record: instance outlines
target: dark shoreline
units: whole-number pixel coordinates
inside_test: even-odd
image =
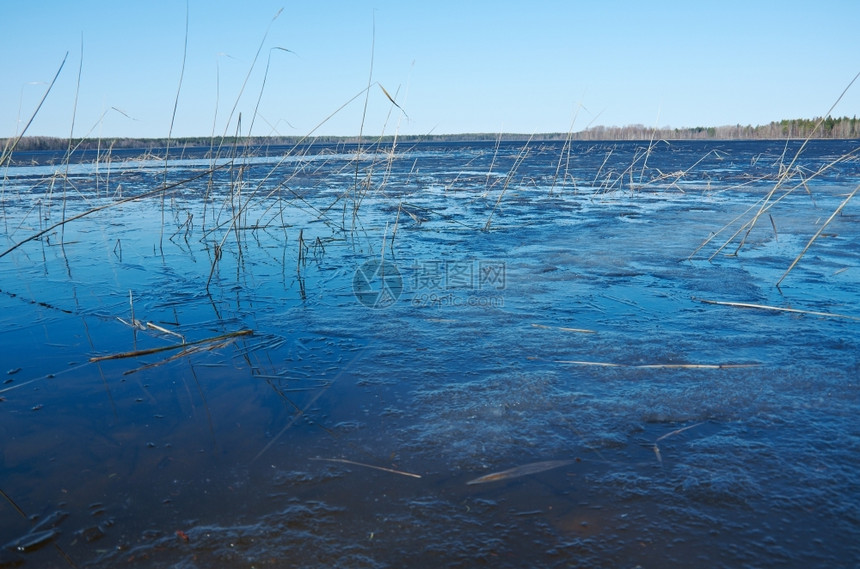
[[[860,123],[856,117],[798,119],[781,121],[759,126],[737,125],[715,127],[671,128],[653,128],[637,125],[618,127],[593,127],[583,131],[527,134],[519,133],[478,133],[368,136],[271,136],[229,137],[127,138],[123,137],[103,138],[65,138],[38,136],[0,138],[0,147],[4,155],[12,148],[16,152],[85,150],[105,152],[118,149],[205,148],[281,146],[323,144],[358,144],[362,145],[431,142],[526,142],[588,141],[621,142],[668,140],[700,140],[705,141],[813,139],[846,140],[860,139]]]
[[[232,157],[302,155],[356,153],[360,148],[363,153],[390,153],[393,146],[401,153],[420,146],[427,149],[437,146],[461,147],[465,146],[484,147],[491,151],[501,145],[524,145],[554,147],[563,152],[565,147],[575,153],[595,145],[633,146],[643,148],[660,144],[713,145],[728,146],[753,142],[776,143],[794,151],[807,142],[820,144],[827,143],[835,144],[856,141],[860,145],[860,139],[815,138],[807,139],[631,139],[583,140],[560,138],[549,136],[533,137],[513,135],[493,138],[471,137],[402,137],[395,140],[391,137],[358,140],[352,137],[282,138],[253,137],[210,142],[202,139],[173,139],[168,146],[166,139],[123,139],[124,145],[111,144],[107,139],[78,141],[70,146],[67,139],[53,139],[57,144],[41,146],[37,149],[29,149],[26,144],[16,146],[10,154],[7,149],[0,159],[0,166],[53,166],[65,164],[126,162],[124,161],[153,161],[193,159],[199,160],[226,159]]]

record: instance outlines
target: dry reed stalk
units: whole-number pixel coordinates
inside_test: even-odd
[[[713,153],[717,156],[719,156],[716,150],[711,150],[706,153],[693,164],[684,170],[665,174],[658,169],[657,170],[660,174],[656,179],[652,180],[645,184],[646,185],[657,181],[661,181],[670,178],[674,178],[669,187],[676,186],[674,187],[683,193],[687,193],[677,184],[680,180],[688,175],[690,171],[698,165]]]
[[[675,430],[669,433],[663,435],[655,441],[658,442],[667,438],[681,433],[685,431],[704,424],[703,422],[699,422],[699,423]]]
[[[209,172],[214,172],[215,164],[221,153],[231,122],[252,73],[256,65],[273,23],[279,16],[284,9],[280,8],[269,23],[246,75],[224,127],[224,131],[220,138],[216,150],[214,144],[214,135],[217,122],[218,104],[220,97],[220,65],[216,64],[216,99],[215,114],[213,118],[212,137],[210,143],[210,152],[212,161]],[[214,184],[214,179],[211,175],[204,198],[203,227],[205,233],[206,209],[211,188]],[[263,80],[263,84],[251,122],[252,128],[257,113],[260,100],[265,84],[269,68],[267,63],[266,73]],[[270,49],[269,59],[273,50],[291,51],[284,48],[276,48]],[[237,134],[236,138],[238,141],[238,132],[241,122],[241,113],[237,126]],[[214,269],[214,263],[207,284],[207,291]],[[279,165],[284,161],[288,154],[277,164]],[[235,145],[232,150],[235,158]],[[248,137],[252,133],[249,129]],[[215,256],[220,258],[220,254]],[[223,240],[221,246],[223,247]]]
[[[780,284],[797,264],[811,246],[816,239],[820,236],[823,231],[842,210],[860,189],[860,185],[858,185],[843,201],[819,229],[810,239],[804,248],[791,264],[785,272],[775,284],[778,288]]]
[[[368,87],[362,89],[352,97],[318,123],[293,146],[293,150],[313,135],[314,132],[363,94],[369,91]],[[331,209],[343,199],[348,197],[353,188],[349,188],[337,196],[333,202],[320,210],[313,208],[321,217],[325,216]],[[345,216],[340,228],[345,230]],[[284,157],[291,155],[292,150]]]
[[[554,363],[586,366],[605,367],[636,369],[729,369],[758,367],[762,364],[755,363],[749,364],[637,364],[627,364],[606,362],[568,360],[556,360]]]
[[[233,215],[231,221],[231,227],[236,238],[237,250],[237,254],[240,260],[242,257],[242,246],[241,235],[239,229],[244,224],[242,217],[251,198],[248,198],[249,201],[243,207],[242,202],[242,189],[244,181],[245,165],[243,164],[238,167],[236,175],[232,182],[232,187],[230,197],[231,207],[233,211]],[[238,201],[239,207],[235,207]]]
[[[391,473],[414,478],[422,479],[421,475],[384,467],[377,466],[359,462],[353,461],[346,459],[313,457],[309,459],[311,460],[333,462],[359,466],[372,469]]]
[[[740,219],[759,204],[762,204],[763,211],[768,211],[777,204],[792,194],[795,189],[800,186],[796,186],[787,190],[778,198],[771,201],[765,206],[764,202],[768,199],[768,195],[761,198],[720,230],[702,243],[688,259],[709,242],[718,234],[729,227],[736,221]],[[739,235],[746,229],[748,234],[754,220],[749,220],[740,226],[737,231],[730,236],[708,259],[710,261],[731,243]],[[737,256],[741,246],[733,253],[729,256]]]
[[[269,448],[275,444],[286,431],[300,419],[304,417],[306,412],[314,405],[319,398],[323,396],[326,392],[337,380],[345,371],[340,371],[331,381],[322,387],[318,393],[308,401],[302,409],[298,409],[296,405],[291,403],[297,412],[287,423],[264,447],[250,462],[252,463],[259,459]],[[344,363],[340,369],[344,370],[355,369],[353,367],[364,354],[366,348],[357,353],[349,361]],[[329,430],[322,427],[327,433],[332,434]]]
[[[211,281],[213,277],[216,266],[221,257],[222,253],[221,245],[218,243],[214,243],[214,252],[212,264],[210,268],[210,273],[207,280],[206,284],[205,289],[208,292]]]
[[[252,73],[258,60],[263,47],[264,46],[272,25],[282,12],[284,8],[280,8],[269,23],[262,38],[254,57],[243,82],[230,113],[225,124],[224,132],[220,141],[218,149],[219,153],[227,134],[231,122]]]
[[[390,249],[392,254],[394,254],[394,241],[396,237],[399,221],[400,214],[402,210],[402,205],[403,203],[401,199],[398,205],[398,209],[392,233],[390,244]]]
[[[237,209],[233,200],[233,196],[231,193],[231,204],[234,213],[232,221],[233,227],[237,232],[241,228],[236,224],[236,220],[241,218],[240,215],[245,215],[260,191],[265,184],[284,162],[290,156],[294,156],[296,148],[305,140],[310,136],[310,133],[305,136],[291,148],[275,166],[271,168],[267,174],[257,183],[255,188],[245,200],[245,202]],[[307,202],[306,200],[297,194],[294,190],[287,188],[294,195],[313,211],[328,224],[333,224],[326,219],[325,210],[321,211]],[[283,181],[274,189],[266,194],[262,199],[267,200],[280,190],[297,173],[293,173],[290,177]],[[311,132],[315,130],[332,116],[368,89],[365,89],[356,95],[314,128]],[[347,190],[342,197],[349,195],[349,190]],[[283,48],[272,48],[286,51],[290,51]],[[273,205],[265,210],[267,211],[273,207]],[[236,139],[240,135],[237,131]],[[240,171],[245,167],[240,166]],[[241,204],[241,196],[239,200]],[[335,203],[341,198],[339,197]],[[221,244],[223,248],[223,240]],[[320,168],[324,167],[321,164]]]
[[[63,178],[62,207],[61,219],[65,219],[67,202],[66,195],[66,191],[69,178],[69,167],[71,159],[72,150],[72,146],[74,138],[74,131],[82,73],[83,59],[83,33],[81,33],[80,60],[76,83],[75,94],[72,113],[72,117],[67,152],[64,159],[65,165],[65,174]],[[64,242],[64,236],[65,224],[60,229],[60,239],[61,249]]]
[[[642,179],[645,173],[646,168],[648,159],[651,153],[654,146],[654,138],[657,132],[659,121],[659,117],[660,113],[658,109],[657,119],[656,117],[655,121],[655,125],[652,131],[648,147],[646,151],[639,177],[639,181],[640,187],[642,184]],[[632,173],[631,175],[631,184],[632,182]]]
[[[377,82],[377,84],[392,104],[402,112],[404,116],[408,117],[408,116],[404,109],[401,107],[381,84]]]
[[[29,517],[26,514],[11,497],[4,491],[0,488],[0,493],[4,498],[18,513],[21,517],[29,521]]]
[[[185,29],[183,55],[179,81],[176,93],[166,145],[164,160],[164,171],[163,184],[167,185],[168,165],[169,151],[172,138],[172,132],[174,127],[176,114],[178,109],[178,103],[183,81],[187,57],[188,37],[190,14],[189,2],[186,0],[186,8]],[[163,241],[165,218],[165,200],[166,196],[162,193],[161,208],[161,225],[159,239],[159,249],[163,251]]]
[[[357,196],[358,192],[359,175],[363,136],[363,132],[365,124],[373,73],[375,54],[375,12],[372,19],[372,30],[370,62],[367,86],[365,90],[365,95],[363,109],[356,149],[355,162],[355,170],[353,190],[353,212],[352,221],[354,228],[356,219],[358,207],[358,200]],[[345,218],[343,224],[345,230]]]
[[[646,149],[638,148],[630,165],[619,175],[618,182],[623,183],[623,179],[626,175],[629,179],[629,183],[628,186],[630,190],[641,188],[641,178],[644,173],[645,168],[644,164],[646,163],[651,150],[651,142]],[[635,167],[641,159],[643,162],[643,166],[640,172],[639,184],[634,186],[634,175]]]
[[[742,248],[747,238],[760,217],[765,212],[765,207],[778,188],[787,180],[794,165],[809,142],[817,131],[820,126],[831,113],[854,83],[860,76],[860,72],[858,72],[831,106],[827,113],[824,114],[815,125],[812,131],[803,142],[801,146],[795,154],[791,161],[778,178],[777,182],[765,198],[764,202],[759,210],[749,222],[749,228],[739,244],[735,252],[736,253]]]
[[[137,327],[138,323],[135,317],[134,307],[133,300],[133,294],[132,290],[129,290],[129,301],[130,307],[131,321],[132,327]]]
[[[231,190],[222,205],[221,212],[226,208],[228,199],[232,213],[230,220],[230,225],[224,233],[220,242],[214,244],[214,256],[205,288],[208,292],[215,268],[223,253],[225,243],[230,234],[234,234],[237,242],[238,257],[242,259],[242,244],[240,231],[241,218],[256,191],[251,195],[243,206],[241,195],[242,179],[245,166],[240,164],[237,172],[237,176],[233,177],[232,172],[235,161],[235,146],[233,150],[234,154],[225,166],[230,166],[231,182]],[[241,123],[241,113],[237,122],[237,139]],[[218,224],[210,233],[220,228],[224,224]],[[220,218],[220,210],[215,222]],[[236,207],[236,199],[240,205]],[[204,231],[204,238],[208,235]]]
[[[532,323],[532,327],[543,329],[559,330],[565,332],[584,333],[591,334],[597,333],[593,330],[587,329],[583,329],[564,327],[551,326],[534,323]]]
[[[108,196],[110,175],[111,155],[113,146],[116,141],[112,141],[110,146],[104,154],[102,152],[102,139],[100,136],[98,139],[97,153],[95,161],[95,171],[94,173],[96,185],[95,190],[97,198],[101,197],[99,187],[100,178],[99,175],[99,166],[103,159],[106,161],[107,167],[104,187],[105,189],[105,196]]]
[[[543,472],[571,464],[575,460],[555,460],[553,461],[543,461],[529,464],[485,475],[467,482],[466,485],[473,485],[506,480]]]
[[[145,325],[148,330],[150,328],[165,334],[170,335],[177,337],[181,340],[183,344],[187,343],[186,339],[183,335],[165,328],[161,326],[155,324],[151,322],[146,322]]]
[[[131,318],[131,322],[127,322],[123,319],[117,316],[117,320],[131,328],[133,332],[133,343],[134,349],[137,349],[137,330],[145,330],[146,326],[135,318],[135,314],[133,300],[133,295],[131,290],[129,290],[129,301]]]
[[[860,152],[860,147],[841,156],[835,160],[821,167],[815,172],[805,178],[801,177],[801,182],[786,191],[778,198],[765,206],[763,203],[767,196],[761,198],[705,240],[688,256],[686,260],[691,260],[697,253],[721,233],[730,227],[761,203],[764,211],[768,211],[774,206],[790,195],[799,187],[803,187],[807,193],[812,198],[807,182],[817,177],[838,164],[853,158]],[[747,228],[751,221],[747,221],[712,254],[708,259],[710,261],[725,248],[742,232]],[[762,176],[744,183],[726,188],[722,192],[738,188],[764,180],[768,176]]]
[[[459,168],[455,177],[444,185],[444,191],[446,193],[450,190],[455,187],[460,178],[465,175],[467,169],[471,167],[473,163],[481,157],[481,154],[476,154]],[[408,182],[408,178],[414,174],[417,166],[417,157],[413,163],[412,169],[407,177],[407,184]]]
[[[408,116],[405,111],[378,81],[377,84],[395,108],[400,110],[397,121],[393,138],[390,149],[385,154],[387,158],[385,161],[386,165],[384,174],[377,190],[383,192],[391,176],[394,162],[396,158],[396,151],[401,121],[404,116],[408,121]],[[385,132],[393,110],[390,107],[382,131]],[[395,94],[399,95],[399,85]]]
[[[606,178],[601,185],[600,190],[596,193],[607,193],[613,190],[617,184],[622,183],[625,176],[630,178],[629,186],[631,190],[634,188],[633,175],[635,166],[643,158],[644,154],[641,148],[637,148],[631,163],[621,172],[617,176],[613,181],[612,176],[615,171],[611,169],[606,173]],[[595,181],[602,170],[603,165],[599,168],[598,173],[595,177]],[[611,150],[603,162],[605,164],[612,152]]]
[[[373,184],[373,175],[380,162],[385,162],[385,168],[384,173],[376,191],[382,191],[389,179],[395,155],[398,135],[398,131],[396,130],[389,150],[381,152],[382,140],[390,118],[391,110],[389,110],[382,132],[373,145],[368,145],[368,148],[375,148],[371,161],[367,169],[361,184],[362,192],[358,194],[356,184],[353,191],[352,228],[356,229],[358,213],[361,205],[370,192]],[[396,104],[391,97],[377,81],[374,84],[382,88],[388,98],[405,116],[405,111]],[[355,158],[360,161],[360,148]],[[381,154],[385,158],[376,158]]]
[[[489,190],[491,186],[490,182],[490,178],[497,159],[501,141],[502,137],[502,133],[500,132],[497,137],[493,156],[489,167],[487,173],[485,184],[486,189]]]
[[[123,375],[129,375],[144,370],[160,366],[180,358],[207,351],[212,351],[223,348],[231,344],[235,341],[235,337],[227,339],[205,346],[200,345],[189,347],[181,351],[158,362],[148,364],[129,370],[123,372]]]
[[[656,440],[653,445],[653,449],[657,458],[659,463],[662,465],[662,459],[661,452],[657,443],[667,438],[681,433],[685,431],[704,424],[702,421],[693,425],[678,429],[663,435]]]
[[[806,310],[780,307],[748,303],[718,301],[703,299],[693,299],[700,302],[709,304],[742,308],[746,308],[803,314],[815,316],[843,318],[854,320],[860,320],[860,317],[841,314]]]
[[[501,201],[509,185],[516,173],[519,167],[522,163],[529,152],[529,145],[534,135],[531,135],[519,153],[505,179],[504,184],[484,226],[483,231],[489,231],[493,216]]]
[[[224,340],[253,334],[253,330],[245,329],[200,340],[167,346],[153,348],[100,356],[96,356],[89,358],[88,362],[96,362],[110,360],[131,358],[178,349],[184,349],[190,346],[196,346],[209,343],[219,342]]]
[[[251,123],[247,135],[249,139],[251,138],[254,124],[257,116],[268,76],[271,60],[272,53],[275,51],[280,51],[295,54],[292,50],[277,46],[270,48],[269,53],[267,58],[267,62],[260,89],[260,90],[251,120]]]
[[[598,169],[592,182],[592,187],[596,184],[599,177],[604,167],[608,161],[614,150],[614,148],[611,148],[604,158],[604,159],[601,165]]]
[[[195,175],[189,178],[136,195],[121,199],[117,201],[92,208],[86,211],[55,223],[50,226],[35,233],[23,240],[16,243],[0,253],[0,258],[4,257],[24,244],[37,239],[63,225],[90,215],[116,206],[135,201],[158,195],[159,193],[176,191],[184,185],[205,176],[209,176],[212,170],[206,170]],[[225,165],[220,166],[216,166],[215,170],[222,169]]]
[[[298,244],[297,267],[297,273],[300,277],[301,273],[301,268],[305,259],[305,246],[303,236],[303,228],[300,228],[298,239]]]
[[[389,223],[387,220],[386,223],[383,234],[381,247],[380,272],[381,270],[380,279],[383,282],[385,282],[385,246],[387,238],[387,234]]]
[[[566,158],[564,175],[563,180],[566,180],[568,175],[570,163],[570,152],[573,134],[574,125],[580,109],[584,107],[579,103],[573,117],[562,148],[551,185],[549,195],[552,196],[561,170],[562,161]]]
[[[21,132],[12,139],[11,143],[7,142],[0,156],[0,168],[8,161],[11,160],[12,154],[22,138],[29,128],[51,91],[65,64],[69,54],[67,51],[61,63],[49,85]]]
[[[688,256],[686,260],[690,261],[698,252],[706,246],[721,233],[730,227],[736,222],[742,218],[756,206],[763,198],[762,199],[751,205],[742,213],[737,216],[717,231],[713,233],[706,239]],[[727,240],[709,259],[710,261],[715,256],[733,240],[743,229],[746,225],[742,225],[740,229]],[[732,189],[764,179],[762,177],[731,188]]]
[[[261,457],[270,447],[276,443],[285,432],[301,418],[304,417],[306,411],[327,391],[331,384],[329,384],[319,391],[302,409],[298,409],[296,415],[293,416],[281,430],[278,434],[273,437],[254,457],[250,462],[253,463]]]

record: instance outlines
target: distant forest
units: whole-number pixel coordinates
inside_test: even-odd
[[[860,139],[860,123],[856,116],[836,118],[829,117],[823,118],[785,120],[757,126],[734,125],[730,126],[684,128],[680,129],[664,128],[652,129],[639,124],[625,127],[610,127],[598,126],[574,134],[574,140],[618,140],[653,139],[695,140],[780,139],[802,139],[811,138],[834,139]]]
[[[444,142],[504,140],[511,141],[532,139],[545,141],[562,140],[603,141],[658,140],[731,140],[754,139],[860,139],[860,124],[856,116],[836,118],[829,117],[823,118],[785,120],[757,126],[741,125],[710,127],[674,128],[651,128],[640,124],[621,127],[595,126],[582,131],[567,133],[548,133],[531,135],[507,133],[479,133],[428,135],[401,135],[396,138],[403,143],[426,141]],[[109,138],[105,139],[74,139],[71,144],[76,150],[141,149],[163,148],[168,145],[168,138]],[[230,138],[219,141],[221,145],[292,145],[300,142],[339,143],[357,143],[359,137],[317,136],[313,137],[285,136]],[[65,150],[69,148],[69,139],[38,136],[22,137],[13,148],[17,152],[56,150]],[[208,147],[219,142],[207,137],[171,138],[170,147]],[[364,136],[363,141],[389,142],[394,140],[393,134],[381,137]],[[0,147],[5,154],[16,139],[0,139]]]

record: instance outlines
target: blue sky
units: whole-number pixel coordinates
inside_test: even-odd
[[[260,103],[252,134],[304,135],[318,127],[315,134],[354,135],[361,129],[365,96],[337,110],[366,87],[373,59],[373,79],[395,97],[407,116],[394,109],[379,86],[369,90],[364,133],[409,134],[480,132],[564,132],[593,126],[638,124],[676,127],[760,124],[781,119],[824,115],[860,69],[860,2],[855,0],[781,1],[509,1],[267,0],[253,1],[189,0],[187,57],[172,136],[202,136],[237,132],[237,116],[242,113],[241,134],[248,134],[258,97]],[[28,2],[1,0],[0,19],[0,137],[16,135],[32,113],[67,51],[69,56],[55,86],[27,134],[65,137],[71,133],[74,114],[74,136],[167,137],[182,67],[187,8],[185,0],[35,0]],[[832,112],[836,116],[860,114],[860,79]],[[252,61],[268,28],[268,33],[256,65]]]

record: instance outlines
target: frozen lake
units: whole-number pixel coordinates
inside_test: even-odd
[[[860,183],[860,143],[852,141],[621,142],[576,143],[510,142],[312,146],[224,151],[217,160],[196,149],[161,160],[136,155],[88,156],[72,165],[47,165],[47,154],[20,155],[2,171],[0,282],[0,567],[569,567],[855,567],[860,555],[860,203],[846,200]],[[801,261],[785,273],[819,230]]]

